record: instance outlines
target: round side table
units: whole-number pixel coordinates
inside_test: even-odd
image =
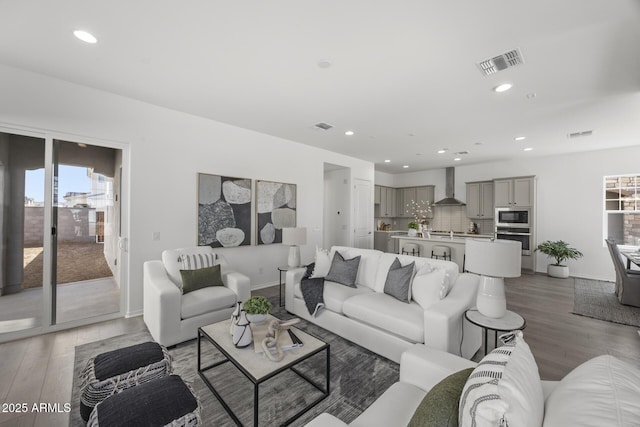
[[[488,336],[488,330],[494,331],[494,348],[497,348],[497,343],[498,331],[506,332],[516,330],[523,330],[526,326],[526,322],[524,318],[517,313],[507,310],[506,314],[501,318],[491,318],[483,315],[475,308],[465,311],[465,318],[471,323],[484,329],[484,350],[485,356],[488,352],[487,346]]]

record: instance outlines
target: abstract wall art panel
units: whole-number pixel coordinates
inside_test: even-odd
[[[256,232],[258,245],[265,244],[282,243],[282,228],[287,227],[296,227],[296,184],[292,184],[264,181],[256,181]]]
[[[198,173],[198,246],[229,247],[251,245],[251,222],[252,202],[251,179],[228,177],[224,176]]]

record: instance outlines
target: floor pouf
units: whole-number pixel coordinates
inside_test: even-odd
[[[82,419],[87,421],[94,407],[110,396],[135,386],[169,375],[172,371],[171,358],[165,347],[153,342],[146,342],[141,344],[103,353],[88,361],[87,365],[81,374],[81,396],[80,411]]]
[[[172,427],[187,426],[191,427],[201,424],[200,411],[200,406],[190,389],[178,375],[169,375],[116,394],[103,401],[96,406],[90,416],[87,427],[104,427],[117,426],[146,427],[171,425]]]

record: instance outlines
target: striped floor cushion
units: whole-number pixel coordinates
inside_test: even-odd
[[[126,390],[110,397],[97,405],[91,414],[87,426],[91,427],[130,426],[140,427],[149,426],[167,426],[178,427],[185,426],[192,427],[201,424],[200,406],[189,386],[177,375],[169,375]]]
[[[81,374],[81,402],[80,407],[81,417],[86,421],[96,405],[111,396],[133,387],[168,375],[172,372],[171,357],[164,346],[154,342],[146,342],[140,344],[108,352],[103,353],[90,360]]]

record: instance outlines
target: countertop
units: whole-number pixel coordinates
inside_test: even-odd
[[[433,232],[430,238],[402,236],[391,236],[391,238],[407,240],[423,241],[432,242],[439,242],[443,243],[445,242],[461,244],[465,244],[467,238],[492,238],[492,235],[470,234],[457,234],[452,238],[447,235],[434,235]]]
[[[375,230],[376,232],[385,233],[403,233],[407,234],[407,230]]]

